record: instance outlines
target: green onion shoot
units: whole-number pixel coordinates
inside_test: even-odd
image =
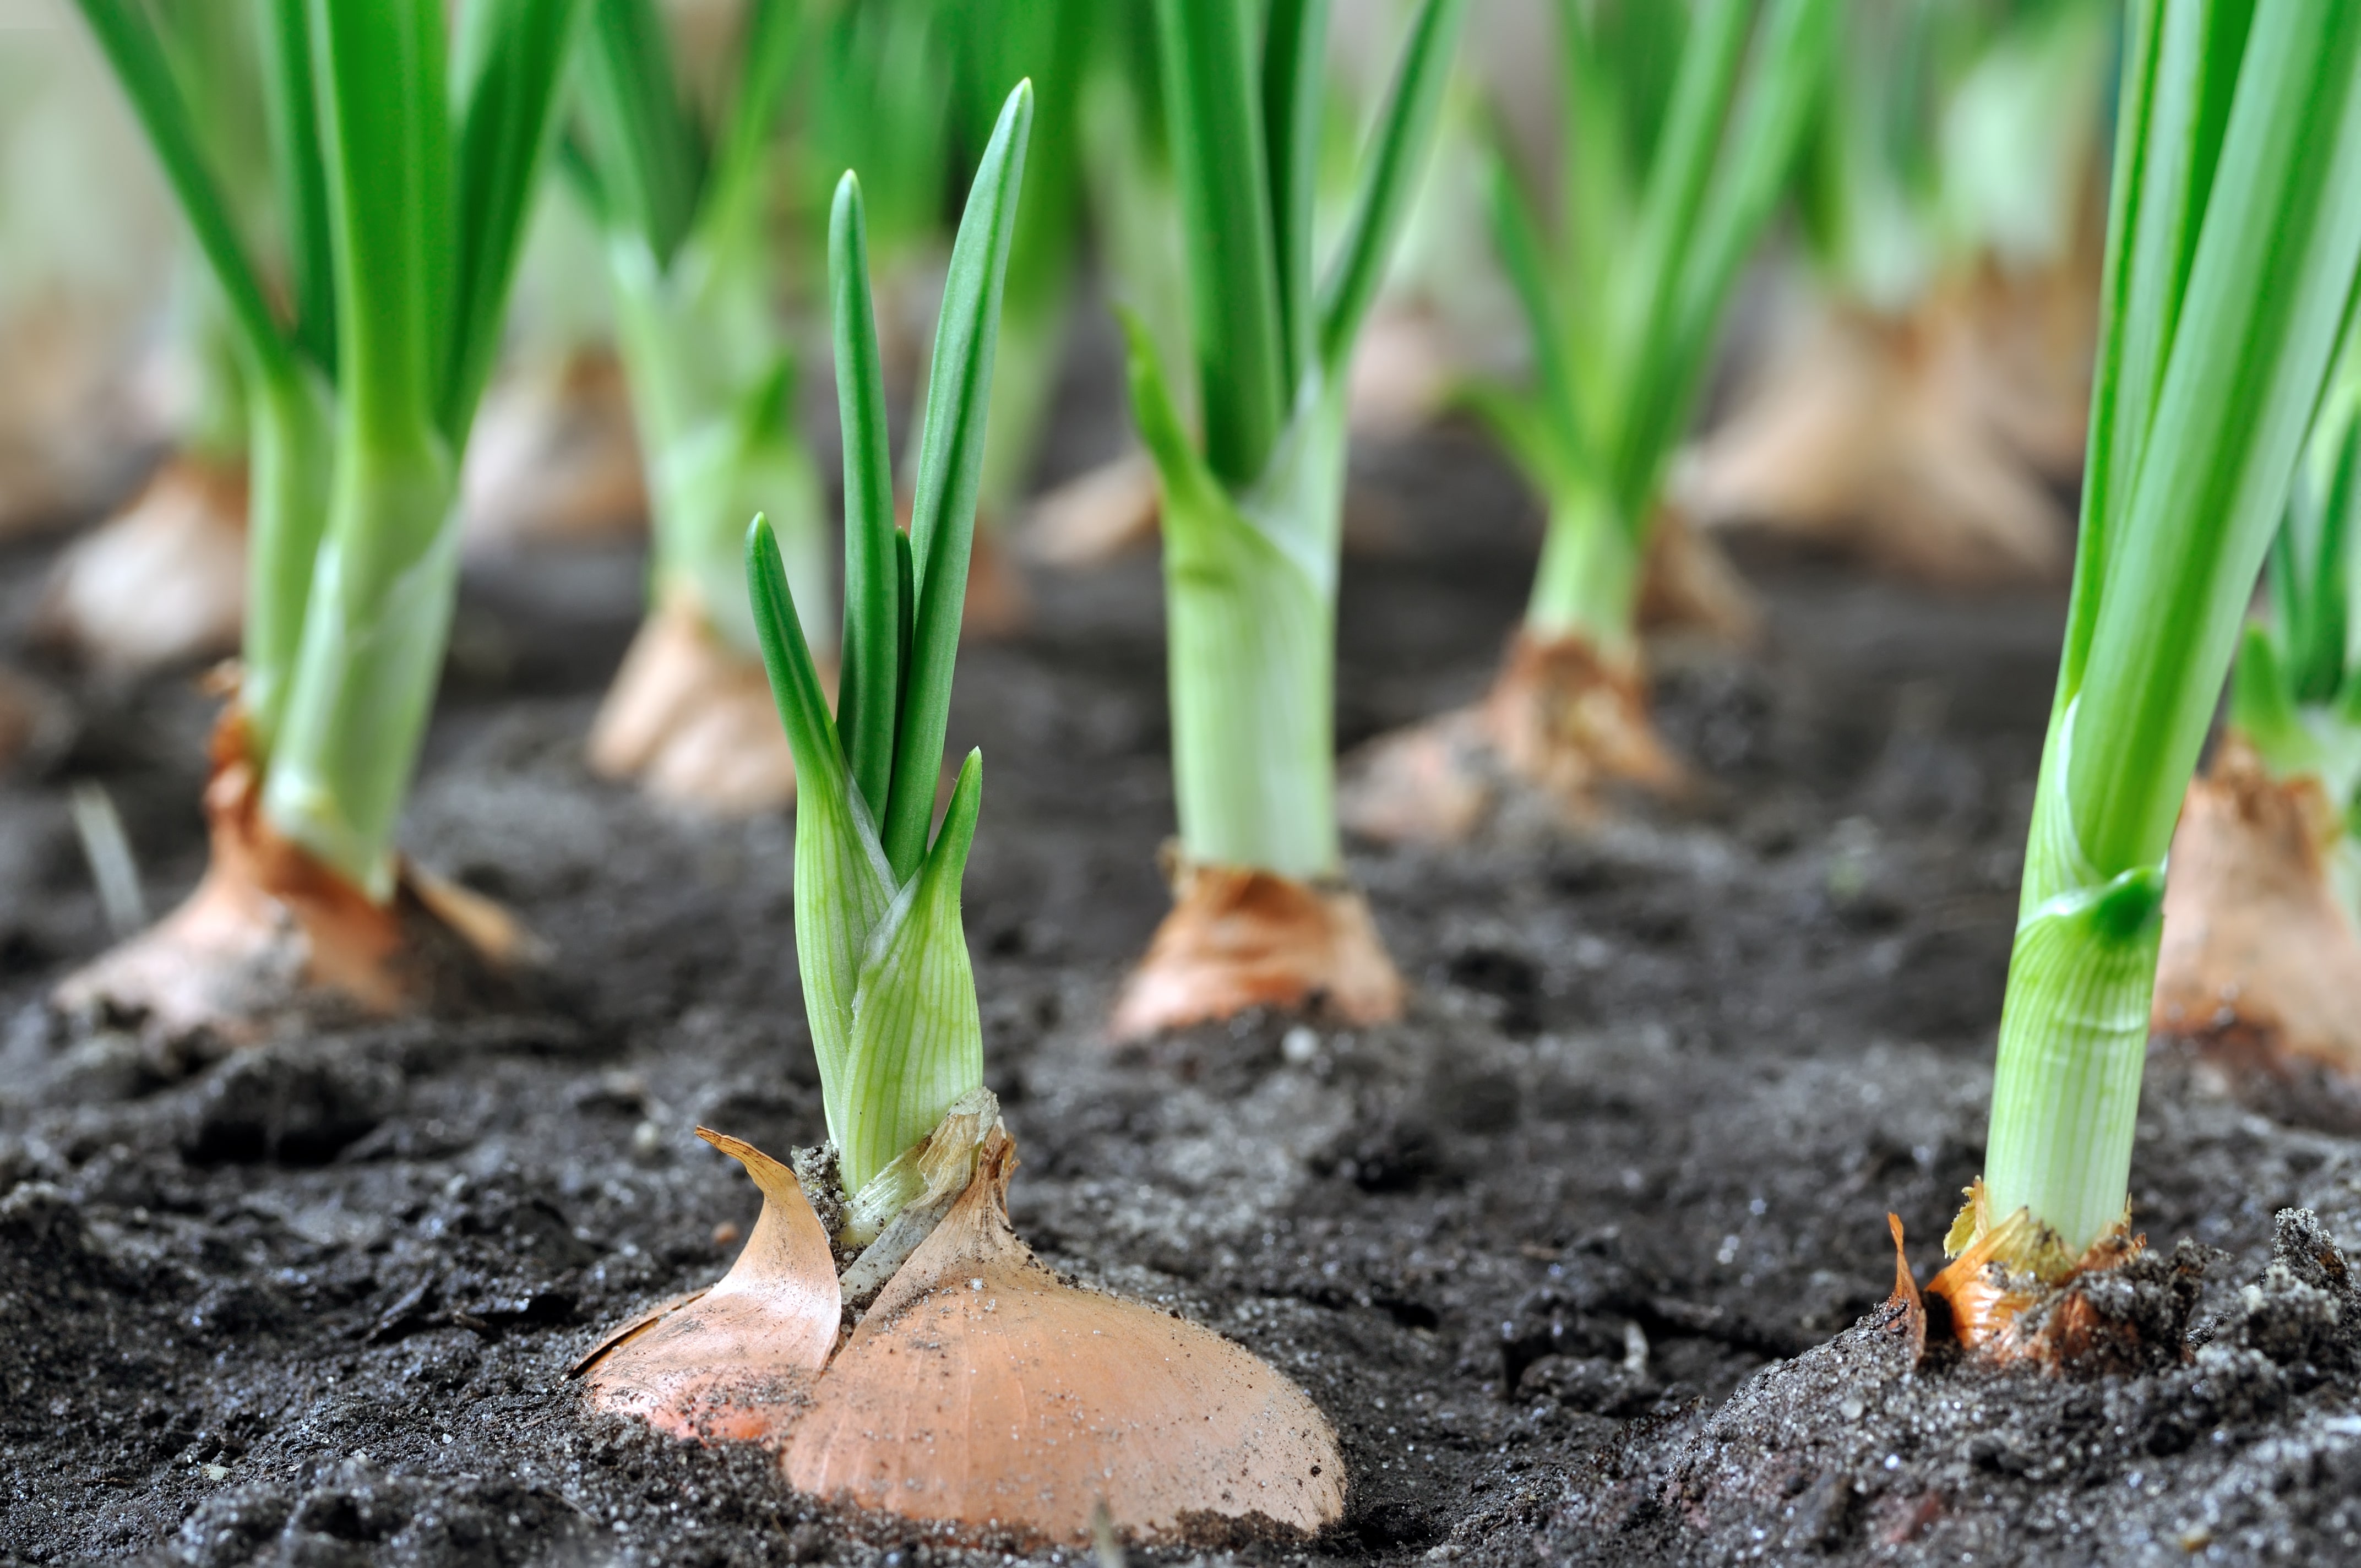
[[[2179,0],[2147,0],[2133,7],[2121,94],[2097,369],[2073,594],[2037,793],[2004,1012],[1984,1173],[1948,1241],[1956,1260],[1929,1290],[1950,1300],[1960,1338],[2009,1350],[2014,1296],[1982,1288],[1991,1271],[2052,1283],[2125,1250],[2130,1170],[2172,833],[2353,303],[2361,258],[2361,11],[2268,0],[2247,11]]]
[[[1029,82],[1011,94],[981,163],[952,253],[919,436],[917,499],[908,533],[897,531],[861,185],[851,173],[839,183],[830,219],[829,275],[845,463],[845,609],[834,717],[784,569],[774,528],[759,517],[747,535],[747,569],[755,628],[798,773],[795,895],[798,957],[842,1196],[864,1242],[907,1202],[917,1177],[906,1156],[982,1078],[981,1021],[959,906],[960,883],[980,810],[981,758],[972,752],[961,766],[939,829],[934,817],[975,515],[1001,302],[1033,113]]]
[[[1115,1032],[1133,1036],[1264,1004],[1297,1008],[1318,1001],[1345,1017],[1374,1021],[1398,1013],[1402,989],[1361,900],[1342,884],[1333,749],[1334,647],[1350,360],[1430,143],[1461,16],[1462,0],[1425,0],[1416,10],[1392,87],[1367,143],[1352,212],[1324,272],[1313,269],[1312,214],[1327,6],[1322,0],[1284,0],[1267,8],[1239,0],[1159,0],[1162,91],[1183,219],[1201,435],[1192,439],[1147,327],[1128,320],[1133,413],[1162,481],[1173,762],[1180,827],[1176,904],[1117,1005]]]
[[[245,367],[251,445],[247,605],[237,696],[215,739],[213,870],[188,905],[148,936],[67,981],[60,997],[144,1009],[159,1027],[195,1026],[262,1005],[291,983],[322,985],[378,1009],[416,1002],[423,985],[406,921],[433,915],[497,957],[512,939],[487,906],[401,866],[392,842],[441,670],[456,585],[458,463],[496,351],[528,201],[552,140],[558,85],[580,10],[577,0],[477,0],[449,38],[440,0],[352,5],[273,0],[262,18],[278,253],[266,258],[240,220],[192,120],[195,101],[150,7],[137,0],[81,0],[81,7],[138,116],[225,302]]]
[[[1478,385],[1468,395],[1547,508],[1547,532],[1528,606],[1492,691],[1482,705],[1374,742],[1349,795],[1349,825],[1375,839],[1446,840],[1466,836],[1515,791],[1537,792],[1560,816],[1583,817],[1611,784],[1677,791],[1686,778],[1649,720],[1636,619],[1671,459],[1693,413],[1736,279],[1780,199],[1826,73],[1839,7],[1831,0],[1709,0],[1696,8],[1645,4],[1559,8],[1566,105],[1563,125],[1565,190],[1553,221],[1506,154],[1496,166],[1492,204],[1497,248],[1527,319],[1535,366],[1530,389]]]

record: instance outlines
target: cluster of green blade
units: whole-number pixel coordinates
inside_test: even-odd
[[[1366,155],[1357,194],[1333,261],[1315,284],[1312,227],[1327,7],[1324,0],[1159,0],[1162,91],[1183,216],[1203,446],[1191,441],[1145,325],[1127,319],[1135,420],[1162,477],[1176,781],[1183,850],[1193,861],[1258,868],[1304,879],[1333,873],[1337,863],[1332,728],[1334,600],[1343,490],[1345,372],[1430,141],[1465,0],[1422,0]]]
[[[1995,1215],[2026,1208],[2076,1253],[2123,1215],[2158,946],[2165,856],[2245,613],[2350,314],[2361,258],[2361,10],[2289,0],[2237,5],[2198,0],[2145,0],[2134,6],[2123,81],[2098,357],[2071,609],[2037,791],[2002,1030],[1985,1180]]]
[[[1583,635],[1609,656],[1630,650],[1642,553],[1673,448],[1687,425],[1738,272],[1781,196],[1828,69],[1839,8],[1835,0],[1704,0],[1695,8],[1652,0],[1559,1],[1565,88],[1564,190],[1553,226],[1505,155],[1496,169],[1494,209],[1497,247],[1529,323],[1537,374],[1530,392],[1478,388],[1473,399],[1549,506],[1551,522],[1525,624],[1537,636]]]
[[[798,958],[829,1124],[846,1193],[855,1194],[933,1128],[955,1099],[982,1083],[982,1027],[959,907],[959,887],[980,808],[980,757],[970,753],[929,846],[976,508],[999,314],[1033,113],[1029,82],[1010,94],[978,170],[951,257],[933,350],[910,533],[897,531],[860,182],[848,172],[838,186],[829,233],[829,278],[845,470],[845,611],[838,707],[833,718],[786,583],[772,529],[759,517],[747,535],[747,573],[757,633],[799,774],[795,894]]]
[[[751,655],[756,641],[741,587],[742,519],[762,505],[782,539],[801,615],[815,628],[830,625],[832,598],[818,474],[793,425],[794,361],[770,306],[774,272],[762,210],[774,121],[803,43],[802,7],[788,0],[756,0],[746,8],[717,126],[708,134],[677,79],[665,21],[655,0],[593,0],[579,92],[583,134],[566,142],[564,166],[602,226],[622,356],[651,488],[656,596],[684,599],[713,628]]]
[[[2253,747],[2269,772],[2281,778],[2315,777],[2343,809],[2346,833],[2337,868],[2346,907],[2361,915],[2361,877],[2356,877],[2355,835],[2361,823],[2361,627],[2353,612],[2361,556],[2356,513],[2361,511],[2361,363],[2348,343],[2342,372],[2324,399],[2295,477],[2287,510],[2266,562],[2269,614],[2248,623],[2232,671],[2228,724]]]
[[[552,139],[554,102],[581,0],[478,0],[462,8],[457,40],[446,40],[442,0],[269,0],[260,31],[282,265],[262,268],[197,126],[203,63],[171,52],[154,8],[141,0],[81,0],[81,7],[139,116],[225,299],[247,367],[251,439],[250,581],[242,697],[265,773],[264,810],[274,827],[379,899],[391,891],[390,841],[439,673],[456,577],[456,490],[459,457],[496,351],[529,194]],[[277,309],[264,278],[286,278],[289,307]]]
[[[2103,118],[2102,93],[2121,7],[2111,0],[2037,0],[2004,5],[1959,5],[1948,0],[1883,0],[1853,8],[1837,53],[1831,88],[1809,134],[1797,186],[1806,240],[1821,275],[1847,301],[1883,312],[1904,309],[1947,267],[1993,257],[2012,267],[2056,260],[2070,244]]]

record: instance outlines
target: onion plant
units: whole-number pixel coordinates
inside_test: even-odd
[[[246,369],[252,455],[248,600],[239,703],[266,826],[369,900],[383,903],[394,891],[393,834],[440,671],[456,579],[456,488],[459,459],[495,352],[527,202],[551,139],[552,106],[579,9],[577,0],[474,0],[448,38],[441,0],[271,0],[264,14],[265,81],[282,252],[268,260],[238,221],[193,119],[192,93],[143,0],[79,0],[137,115],[225,301]]]
[[[717,124],[708,134],[676,73],[666,23],[656,0],[593,0],[578,82],[584,135],[567,143],[564,166],[602,227],[619,337],[650,487],[654,538],[653,594],[659,605],[674,605],[752,660],[758,652],[741,584],[742,518],[764,507],[787,563],[801,616],[818,629],[832,623],[832,596],[817,472],[793,425],[794,359],[771,303],[778,269],[765,231],[763,203],[778,107],[795,67],[804,23],[793,0],[756,0],[747,6]]]
[[[2168,845],[2353,300],[2361,257],[2361,12],[2289,0],[2219,7],[2196,0],[2143,0],[2131,8],[2108,229],[2103,317],[2073,594],[2037,794],[2001,1034],[1982,1190],[1952,1232],[1953,1247],[2055,1278],[2122,1225],[2158,953]]]
[[[938,830],[934,819],[994,378],[997,318],[1013,242],[1034,102],[1029,82],[1009,96],[981,163],[951,256],[917,444],[917,487],[909,532],[897,532],[884,384],[872,298],[861,183],[848,172],[837,187],[829,230],[829,285],[845,470],[845,612],[834,717],[769,522],[759,517],[747,535],[746,565],[755,627],[799,776],[795,893],[798,958],[841,1188],[871,1234],[917,1190],[915,1167],[900,1158],[938,1124],[955,1100],[982,1085],[981,1021],[959,906],[960,883],[980,809],[981,756],[966,758]]]
[[[1795,152],[1823,83],[1839,8],[1834,0],[1703,0],[1694,7],[1637,0],[1586,7],[1570,0],[1557,8],[1565,87],[1560,192],[1554,219],[1505,150],[1495,162],[1490,199],[1496,246],[1527,324],[1534,367],[1530,389],[1478,382],[1465,394],[1545,502],[1548,530],[1525,613],[1486,702],[1378,740],[1357,763],[1347,804],[1354,829],[1378,839],[1451,840],[1473,831],[1506,797],[1531,792],[1563,817],[1587,813],[1606,784],[1678,789],[1686,777],[1647,719],[1637,628],[1643,574],[1675,446],[1688,424],[1737,276],[1786,188]]]
[[[1463,6],[1459,0],[1422,3],[1364,160],[1357,202],[1324,274],[1312,269],[1312,190],[1323,84],[1323,0],[1285,0],[1263,13],[1240,0],[1161,0],[1163,93],[1183,213],[1202,440],[1191,438],[1145,327],[1128,323],[1135,418],[1163,479],[1175,773],[1182,850],[1194,862],[1257,869],[1301,881],[1334,876],[1340,864],[1333,796],[1332,704],[1334,603],[1345,441],[1345,379],[1356,337],[1380,279],[1435,117]]]
[[[838,709],[831,717],[771,528],[757,516],[746,541],[751,597],[780,714],[801,771],[795,884],[796,943],[833,1148],[785,1166],[735,1137],[699,1128],[763,1189],[763,1210],[745,1249],[722,1280],[620,1327],[581,1363],[590,1405],[692,1441],[760,1441],[793,1487],[838,1504],[1073,1545],[1121,1530],[1169,1538],[1224,1518],[1310,1535],[1342,1515],[1345,1475],[1334,1432],[1306,1396],[1269,1365],[1177,1313],[1069,1284],[1032,1255],[1011,1227],[1005,1200],[1016,1149],[982,1080],[981,1023],[959,906],[959,885],[979,817],[981,762],[971,752],[930,836],[985,446],[996,337],[1033,108],[1030,83],[1018,84],[988,142],[953,247],[932,350],[911,532],[897,532],[860,183],[848,172],[832,203],[829,280],[845,448],[847,587]]]
[[[1694,8],[1642,3],[1560,9],[1565,88],[1564,190],[1554,225],[1545,225],[1532,188],[1504,159],[1493,184],[1496,243],[1527,318],[1537,376],[1532,390],[1481,389],[1477,403],[1548,506],[1548,533],[1523,621],[1524,636],[1544,643],[1576,638],[1611,665],[1632,663],[1641,569],[1673,450],[1687,426],[1736,278],[1784,191],[1801,135],[1821,89],[1839,9],[1832,0],[1707,0]]]

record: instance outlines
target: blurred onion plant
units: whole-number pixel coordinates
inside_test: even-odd
[[[1184,225],[1201,434],[1192,438],[1146,325],[1127,319],[1133,414],[1162,479],[1174,769],[1180,823],[1178,902],[1118,1005],[1116,1032],[1133,1035],[1263,1003],[1297,1007],[1316,997],[1347,1016],[1387,1017],[1400,1007],[1400,985],[1359,900],[1341,889],[1333,748],[1334,637],[1346,439],[1345,374],[1431,141],[1464,7],[1461,0],[1424,0],[1413,17],[1393,85],[1367,142],[1353,208],[1324,273],[1314,274],[1312,224],[1324,75],[1326,0],[1159,0],[1162,93]],[[1219,932],[1242,918],[1257,931],[1247,952]]]
[[[264,78],[280,252],[268,260],[210,156],[195,115],[205,99],[201,60],[172,49],[154,7],[141,0],[81,0],[81,7],[138,115],[224,298],[244,365],[252,446],[247,605],[238,701],[218,763],[252,773],[261,828],[367,905],[389,905],[398,888],[393,838],[441,669],[456,584],[458,463],[495,354],[529,197],[552,140],[554,103],[581,7],[578,0],[471,0],[448,36],[441,0],[269,0],[263,8]],[[218,816],[214,870],[224,870]]]

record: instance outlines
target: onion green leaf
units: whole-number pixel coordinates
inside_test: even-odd
[[[940,828],[928,839],[940,775],[950,690],[976,501],[976,474],[989,400],[997,313],[1034,107],[1029,82],[1010,93],[969,196],[942,307],[920,452],[921,493],[913,538],[894,531],[859,182],[848,175],[838,186],[829,242],[847,469],[845,668],[848,700],[833,719],[771,527],[758,515],[746,535],[746,571],[754,624],[799,776],[795,894],[798,961],[842,1188],[855,1193],[935,1125],[957,1098],[982,1084],[981,1025],[957,896],[980,806],[981,759],[967,758]]]

